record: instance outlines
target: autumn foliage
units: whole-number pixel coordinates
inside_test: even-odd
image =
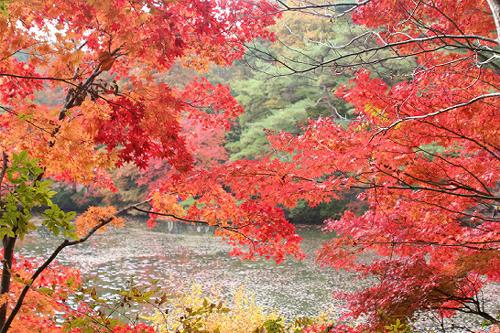
[[[162,183],[181,178],[185,172],[201,172],[206,167],[224,160],[226,155],[219,150],[212,153],[203,152],[203,147],[215,146],[196,137],[204,132],[218,144],[233,121],[243,111],[231,95],[228,88],[198,78],[183,87],[168,85],[160,78],[176,64],[204,71],[211,64],[225,66],[242,57],[245,50],[244,43],[257,38],[272,39],[272,34],[266,29],[276,21],[276,6],[266,1],[148,1],[23,1],[1,1],[0,24],[0,149],[3,153],[0,196],[12,198],[30,194],[37,195],[37,206],[44,206],[54,194],[46,190],[45,179],[113,189],[110,172],[121,166],[131,164],[143,170],[158,162],[169,166]],[[269,228],[263,212],[273,212],[276,208],[258,208],[254,205],[245,205],[242,213],[229,212],[238,206],[233,199],[219,220],[215,213],[200,214],[197,219],[221,228],[220,234],[236,246],[247,243],[255,231],[261,249],[253,252],[279,259],[286,254],[298,251],[298,244],[286,245],[284,239],[295,239],[293,227],[282,218],[273,225],[279,230],[272,239],[264,234],[258,225]],[[35,313],[29,311],[29,297],[49,272],[41,265],[39,270],[25,270],[30,277],[22,286],[23,293],[9,287],[11,256],[17,238],[37,228],[30,220],[31,208],[20,205],[18,213],[13,203],[5,202],[10,214],[5,216],[3,228],[4,250],[10,253],[3,270],[2,295],[9,295],[9,301],[4,300],[2,308],[7,309],[7,325],[1,317],[2,332],[19,327],[19,322],[38,320]],[[123,221],[117,216],[133,209],[117,210],[113,208],[93,207],[76,219],[74,225],[68,224],[68,217],[53,208],[46,223],[68,238],[54,254],[66,247],[83,241],[109,224],[118,225]],[[150,200],[160,212],[185,215],[180,209],[175,208],[179,194],[162,185],[150,199],[133,207],[146,209]],[[27,164],[19,172],[26,172],[21,191],[14,179],[4,177],[17,155]],[[227,205],[223,202],[213,203],[207,198],[205,203],[211,208]],[[242,224],[251,224],[244,230],[236,230]],[[216,185],[220,194],[226,191]],[[26,326],[27,333],[36,330]],[[209,187],[206,182],[197,186]],[[41,321],[39,327],[47,327]]]
[[[485,309],[479,294],[485,284],[499,282],[498,222],[499,118],[498,65],[492,60],[496,58],[497,32],[487,1],[448,1],[432,2],[399,0],[395,1],[370,1],[354,10],[352,16],[354,23],[365,25],[376,41],[369,49],[327,60],[318,66],[334,66],[348,57],[357,73],[350,83],[336,90],[335,94],[353,105],[356,115],[347,126],[337,122],[334,117],[311,121],[297,137],[287,132],[269,136],[275,154],[259,161],[241,161],[234,164],[226,180],[239,198],[256,197],[272,205],[294,206],[299,199],[307,200],[311,205],[334,198],[347,189],[363,190],[358,199],[367,205],[367,211],[359,215],[348,211],[338,220],[328,220],[324,229],[338,235],[325,243],[317,258],[322,265],[359,272],[361,276],[375,278],[378,282],[368,289],[349,295],[336,295],[348,299],[351,317],[367,319],[356,331],[382,331],[397,320],[406,322],[422,311],[435,311],[444,318],[463,312],[478,316],[492,324],[499,323],[497,319]],[[367,69],[377,56],[372,50],[392,49],[394,54],[383,57],[414,57],[415,67],[409,76],[392,85]]]
[[[14,322],[10,329],[11,332],[37,332],[42,328],[50,330],[50,332],[62,332],[61,328],[53,321],[56,312],[67,312],[72,310],[67,302],[69,298],[80,286],[81,282],[79,272],[75,269],[68,268],[61,265],[54,265],[48,269],[40,279],[33,285],[32,290],[25,300],[22,313],[19,315],[19,319]],[[34,261],[23,258],[19,258],[15,260],[12,268],[13,278],[10,294],[4,294],[1,299],[2,304],[15,301],[25,283],[30,279],[33,272],[40,263],[39,261]]]
[[[492,325],[499,321],[484,309],[477,295],[486,284],[499,281],[498,193],[499,149],[498,35],[487,1],[442,1],[384,0],[360,2],[349,10],[353,22],[368,29],[365,36],[376,36],[368,48],[318,63],[302,72],[324,67],[356,69],[351,82],[331,93],[352,105],[355,115],[346,125],[332,116],[309,121],[299,135],[268,132],[272,153],[258,160],[228,162],[221,144],[233,121],[243,112],[228,88],[199,78],[180,88],[161,80],[174,64],[205,71],[211,63],[225,67],[244,55],[246,43],[258,38],[274,40],[268,29],[279,17],[280,10],[302,10],[269,1],[223,0],[219,1],[93,0],[58,1],[0,0],[0,150],[3,154],[0,183],[5,258],[18,238],[35,229],[27,200],[18,205],[3,199],[33,195],[38,206],[52,205],[44,222],[52,232],[66,237],[48,264],[66,247],[78,244],[106,226],[123,224],[120,216],[133,210],[150,214],[150,226],[161,216],[189,223],[203,223],[216,227],[216,234],[233,246],[232,254],[249,259],[260,256],[280,262],[289,256],[301,259],[300,239],[281,208],[293,208],[302,199],[313,206],[355,189],[367,210],[360,214],[348,211],[338,220],[327,220],[325,230],[336,234],[320,251],[318,261],[325,266],[354,271],[378,281],[368,289],[344,296],[350,305],[350,317],[367,319],[356,327],[338,325],[334,332],[384,332],[395,323],[408,323],[418,311],[435,311],[444,318],[463,311],[480,317]],[[8,312],[0,331],[31,332],[56,326],[50,315],[61,306],[68,290],[79,281],[76,272],[44,267],[40,275],[31,261],[5,260],[2,278],[2,308]],[[110,172],[131,165],[142,170],[155,170],[155,180],[145,201],[124,208],[92,207],[69,224],[69,217],[53,207],[47,179],[115,190]],[[377,58],[380,49],[394,52],[385,58],[411,58],[415,65],[411,74],[394,82],[371,71],[369,65],[385,61]],[[113,332],[152,332],[151,327],[114,325]],[[27,173],[21,183],[11,170],[19,155],[25,161],[18,174]]]

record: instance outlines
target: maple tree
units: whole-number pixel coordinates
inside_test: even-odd
[[[149,212],[153,217],[159,214],[187,222],[199,222],[216,226],[218,234],[235,246],[233,253],[246,257],[261,255],[281,261],[286,255],[301,256],[299,245],[300,240],[279,209],[269,205],[261,206],[250,200],[243,202],[233,197],[216,177],[199,178],[207,169],[225,159],[225,152],[215,147],[234,119],[243,111],[225,86],[215,85],[204,79],[196,79],[181,88],[163,81],[160,74],[166,73],[177,63],[196,70],[205,70],[210,63],[225,67],[244,55],[244,43],[256,38],[273,39],[267,28],[274,23],[277,15],[276,5],[266,1],[158,1],[154,0],[64,1],[7,0],[1,2],[0,21],[0,126],[2,161],[0,178],[1,230],[3,241],[2,301],[0,315],[0,332],[41,330],[56,324],[44,312],[35,295],[52,293],[64,298],[57,288],[66,282],[54,278],[51,292],[44,289],[57,255],[66,248],[83,242],[109,225],[120,226],[124,222],[121,216],[133,210]],[[146,200],[118,210],[112,207],[91,207],[73,221],[74,214],[64,212],[51,201],[54,195],[49,180],[111,189],[115,188],[109,173],[125,164],[145,169],[159,163],[169,166]],[[16,265],[14,249],[17,240],[40,226],[31,217],[39,208],[45,208],[41,223],[54,234],[65,238],[46,260],[28,267]],[[117,324],[110,328],[117,332],[150,330],[145,326],[130,327]],[[188,212],[178,201],[195,198]],[[64,301],[57,298],[50,306],[54,310]],[[61,274],[71,277],[70,271],[58,268]],[[13,283],[17,274],[24,277]],[[34,306],[29,304],[33,294]],[[33,326],[20,324],[29,321]]]
[[[354,23],[365,26],[367,30],[344,45],[333,45],[330,58],[310,59],[308,63],[291,62],[274,54],[267,55],[291,74],[302,74],[321,68],[357,70],[350,83],[336,90],[335,94],[353,105],[357,116],[346,125],[337,122],[335,117],[324,117],[309,123],[298,136],[288,133],[268,134],[274,153],[258,161],[237,161],[225,179],[239,198],[257,197],[271,205],[294,206],[298,200],[306,200],[312,205],[338,197],[340,193],[353,188],[364,190],[358,197],[369,207],[365,213],[358,215],[348,211],[338,220],[327,221],[325,228],[338,236],[325,243],[317,258],[323,265],[355,271],[378,280],[369,288],[343,297],[349,301],[350,316],[367,318],[355,331],[383,331],[395,323],[405,325],[421,311],[435,311],[443,318],[462,312],[479,317],[489,325],[498,325],[498,318],[484,306],[481,291],[486,284],[499,281],[498,268],[500,261],[498,215],[499,128],[498,57],[498,1],[430,1],[382,0],[360,2],[345,5],[321,1],[304,3],[279,1],[285,10],[334,19],[338,16],[351,15]],[[371,64],[406,58],[414,60],[415,65],[411,72],[389,85],[390,79],[368,70]],[[249,181],[241,186],[242,178]],[[351,45],[359,47],[354,52]]]
[[[78,283],[77,274],[50,266],[64,248],[78,244],[110,225],[122,225],[121,215],[133,210],[150,214],[152,225],[158,216],[216,226],[216,234],[233,245],[232,254],[247,258],[262,256],[280,261],[290,254],[301,259],[300,239],[280,207],[294,208],[300,200],[314,206],[355,188],[363,190],[359,197],[369,208],[362,216],[347,211],[339,221],[328,221],[326,228],[338,236],[325,244],[318,257],[322,264],[378,278],[373,287],[348,296],[352,317],[366,316],[367,321],[355,328],[340,325],[332,331],[390,331],[408,323],[418,311],[437,311],[443,318],[462,311],[483,318],[489,324],[498,324],[498,319],[486,310],[478,296],[483,285],[500,280],[498,273],[498,146],[498,1],[367,0],[349,4],[303,2],[195,1],[116,0],[102,1],[43,1],[11,0],[0,2],[0,126],[2,161],[0,182],[4,255],[2,277],[1,332],[39,330],[56,324],[47,316],[63,304],[65,294]],[[310,121],[299,133],[268,133],[272,153],[259,159],[222,163],[227,156],[216,147],[234,119],[243,111],[226,88],[199,78],[181,88],[161,80],[158,74],[169,71],[175,63],[203,71],[209,64],[228,65],[245,54],[244,43],[257,38],[274,38],[267,29],[282,10],[333,18],[352,14],[352,21],[368,28],[327,57],[292,63],[273,55],[267,58],[292,73],[308,73],[321,68],[358,70],[351,82],[336,91],[336,95],[352,104],[357,116],[345,126],[329,116]],[[128,165],[144,169],[162,165],[147,200],[121,208],[93,207],[75,219],[52,203],[49,179],[115,189],[109,171]],[[41,222],[52,232],[66,237],[49,258],[37,265],[14,260],[14,243],[38,226],[32,221],[33,210],[45,207]],[[411,58],[415,65],[409,77],[389,80],[369,71],[371,64]],[[152,331],[142,324],[135,327],[115,323],[114,332]],[[42,91],[57,97],[50,103],[42,103],[37,96]],[[73,313],[75,329],[78,333],[78,314]],[[62,299],[41,300],[55,293]],[[199,140],[204,131],[209,139]]]

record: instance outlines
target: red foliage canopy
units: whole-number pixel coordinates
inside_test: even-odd
[[[337,221],[327,221],[325,229],[338,235],[325,243],[318,257],[320,264],[355,271],[379,280],[369,289],[347,296],[353,317],[367,316],[366,323],[358,327],[357,331],[382,331],[397,320],[408,321],[419,311],[436,311],[443,317],[454,315],[458,311],[476,315],[492,324],[499,321],[484,308],[479,295],[484,284],[499,281],[498,268],[500,264],[499,244],[498,191],[500,165],[498,68],[494,60],[498,57],[495,25],[486,1],[441,1],[382,0],[367,2],[352,11],[355,22],[378,30],[372,32],[378,43],[369,51],[390,48],[396,58],[413,57],[416,65],[410,77],[390,86],[381,78],[361,68],[350,83],[336,91],[336,95],[352,104],[357,116],[347,126],[337,123],[334,118],[323,118],[310,122],[297,137],[287,132],[269,136],[275,154],[258,161],[238,161],[215,172],[238,200],[256,200],[271,206],[293,207],[301,198],[312,205],[335,198],[339,192],[355,188],[364,191],[358,196],[368,208],[361,216],[348,211]],[[353,57],[353,66],[369,65],[373,58]]]

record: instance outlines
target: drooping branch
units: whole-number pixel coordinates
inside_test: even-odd
[[[187,219],[171,214],[157,212],[140,208],[144,204],[148,203],[152,200],[150,199],[126,207],[118,211],[111,217],[102,220],[95,226],[84,236],[75,240],[71,240],[65,239],[38,268],[32,275],[23,288],[12,311],[3,325],[0,330],[0,333],[7,333],[8,329],[17,315],[23,304],[25,297],[37,279],[50,265],[54,261],[61,251],[68,247],[80,244],[86,241],[98,231],[110,223],[114,218],[122,215],[132,210],[139,211],[145,213],[169,217],[173,218],[180,221],[194,223],[201,223],[210,225],[207,221]],[[253,246],[255,241],[237,229],[247,226],[247,225],[237,227],[225,226],[216,226],[218,227],[240,235],[250,241]]]
[[[140,212],[149,214],[154,215],[169,217],[176,220],[189,223],[195,223],[204,224],[210,226],[214,226],[218,228],[233,232],[247,239],[251,242],[253,246],[256,241],[243,233],[238,229],[244,228],[250,224],[234,227],[230,226],[216,225],[211,225],[208,221],[200,220],[188,219],[175,215],[176,214],[164,213],[140,208],[139,205],[135,205],[132,209]]]
[[[423,123],[453,134],[457,138],[468,141],[473,142],[473,143],[487,152],[496,159],[500,161],[500,157],[496,152],[499,148],[494,146],[493,144],[482,142],[474,138],[470,137],[458,132],[455,130],[437,123],[429,121],[425,119],[424,118]],[[487,146],[490,146],[494,149],[491,149]]]
[[[6,333],[22,307],[25,297],[37,279],[50,265],[54,261],[61,251],[68,247],[83,243],[98,231],[110,223],[115,217],[120,216],[133,209],[134,207],[142,205],[150,201],[149,199],[145,201],[128,206],[118,211],[111,217],[102,220],[95,226],[84,236],[75,240],[71,240],[65,239],[39,267],[31,276],[21,291],[14,307],[1,328],[0,333]]]
[[[450,294],[450,293],[440,289],[435,290],[443,295],[446,300],[451,300],[456,301],[460,303],[462,307],[455,307],[439,306],[435,308],[437,309],[454,310],[459,312],[477,315],[483,318],[491,323],[496,324],[500,323],[500,321],[490,314],[485,311],[481,306],[480,300],[473,297],[463,297],[456,295]]]

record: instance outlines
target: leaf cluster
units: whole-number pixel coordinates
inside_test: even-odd
[[[74,212],[64,212],[51,200],[57,193],[51,189],[52,183],[50,180],[40,180],[44,170],[39,166],[38,160],[30,157],[25,150],[17,154],[13,154],[11,164],[6,171],[6,176],[7,182],[2,190],[0,200],[0,237],[18,237],[22,238],[28,233],[36,229],[35,221],[32,215],[39,209],[43,209],[41,216],[41,224],[51,231],[56,236],[61,234],[66,237],[71,238],[75,237],[74,226],[72,222],[75,216]]]

